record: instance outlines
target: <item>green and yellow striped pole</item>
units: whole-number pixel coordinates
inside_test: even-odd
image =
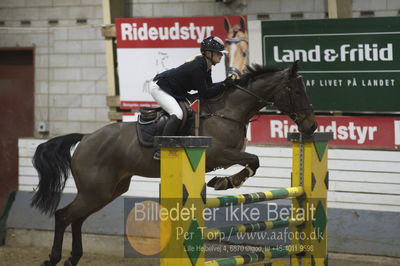
[[[279,219],[277,220],[268,220],[257,222],[248,223],[229,226],[217,228],[209,228],[204,230],[204,238],[207,240],[215,240],[236,235],[237,234],[252,232],[257,232],[269,230],[279,228],[294,226],[298,226],[304,223],[304,221],[297,220],[293,219],[287,219],[283,220]]]
[[[224,207],[234,205],[247,204],[260,202],[272,200],[289,198],[301,196],[304,192],[303,187],[297,186],[299,187],[293,187],[274,190],[254,193],[237,195],[227,196],[223,196],[215,198],[208,198],[207,201],[206,207],[209,208]]]
[[[292,244],[296,245],[301,244],[305,250],[305,255],[300,257],[295,255],[291,256],[291,265],[294,266],[315,266],[328,265],[327,241],[327,194],[329,182],[329,178],[327,165],[328,147],[328,141],[333,139],[333,133],[316,133],[310,137],[305,137],[298,133],[288,133],[288,140],[293,142],[292,180],[292,186],[300,186],[304,188],[304,196],[292,199],[294,213],[292,217],[303,217],[305,222],[303,226],[291,226],[292,232],[297,232],[304,233],[305,239],[300,241],[299,237],[293,239]]]
[[[250,253],[231,257],[208,261],[205,264],[205,266],[228,266],[242,265],[270,260],[275,258],[279,258],[283,257],[297,254],[303,252],[303,247],[300,245],[289,245],[284,248],[273,248],[269,250],[262,251],[254,253]]]
[[[204,265],[204,253],[202,232],[201,230],[204,226],[203,211],[205,207],[206,197],[205,172],[205,148],[211,145],[211,138],[207,137],[158,137],[156,141],[161,148],[161,163],[160,210],[161,225],[160,226],[160,242],[162,246],[167,245],[161,250],[160,259],[160,265]]]

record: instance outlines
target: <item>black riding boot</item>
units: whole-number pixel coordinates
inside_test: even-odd
[[[175,136],[180,125],[181,120],[178,119],[176,115],[171,115],[166,123],[162,133],[162,136]],[[153,158],[156,160],[160,160],[160,150],[158,149],[154,154]]]

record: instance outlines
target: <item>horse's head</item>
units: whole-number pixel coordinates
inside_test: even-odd
[[[236,86],[251,96],[251,98],[256,99],[259,104],[254,105],[254,102],[252,103],[254,111],[256,112],[261,108],[271,102],[283,113],[289,116],[298,126],[300,132],[307,135],[311,135],[315,131],[317,127],[312,106],[310,103],[302,77],[298,73],[298,66],[296,61],[291,67],[283,70],[259,65],[253,65],[248,67],[246,72],[238,83],[247,87]]]
[[[311,135],[317,128],[317,124],[314,116],[314,112],[309,100],[303,80],[302,76],[298,74],[298,65],[296,61],[291,67],[282,71],[284,76],[285,76],[286,82],[283,82],[281,89],[277,90],[273,97],[274,105],[283,113],[289,116],[297,125],[300,132],[307,135]]]
[[[225,58],[225,64],[228,75],[233,75],[238,78],[242,73],[247,63],[248,57],[248,37],[246,23],[245,19],[242,16],[240,19],[240,26],[239,24],[232,26],[227,18],[224,19],[224,23],[225,29],[227,33],[227,37],[225,41],[225,48],[228,52],[228,54]]]

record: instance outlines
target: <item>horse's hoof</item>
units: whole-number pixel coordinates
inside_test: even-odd
[[[228,186],[228,182],[229,183],[226,177],[214,177],[214,178],[210,180],[207,184],[208,187],[212,187],[216,190],[226,190]]]
[[[51,262],[47,260],[45,261],[40,265],[43,266],[50,266],[54,265],[50,263]]]
[[[228,177],[226,177],[221,179],[215,184],[214,189],[217,190],[226,190],[230,189],[234,187],[232,183],[232,180]]]
[[[240,173],[236,175],[229,179],[230,182],[234,188],[240,188],[246,180],[247,178],[248,177],[243,174],[240,174]]]
[[[217,182],[221,179],[222,179],[222,177],[218,177],[216,176],[210,180],[207,184],[208,187],[214,187]]]
[[[214,178],[210,180],[207,184],[208,187],[212,187],[216,190],[225,190],[230,189],[235,187],[233,183],[232,182],[231,177],[214,177]]]
[[[71,259],[67,259],[64,263],[64,266],[75,266],[75,264],[71,264],[73,263],[69,260]]]
[[[227,190],[228,188],[228,180],[226,179],[220,179],[219,181],[215,183],[214,188],[216,190]]]

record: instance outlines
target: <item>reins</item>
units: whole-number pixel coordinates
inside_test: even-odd
[[[243,124],[245,125],[249,123],[250,122],[254,122],[258,120],[258,118],[256,119],[251,120],[247,121],[242,121],[235,119],[229,117],[221,114],[213,113],[215,112],[210,112],[210,113],[203,115],[199,116],[202,118],[206,119],[212,117],[218,117],[231,121],[238,123],[241,125]],[[254,97],[258,100],[257,103],[261,103],[267,105],[271,103],[267,101],[261,97],[257,95],[251,91],[237,84],[234,84],[234,87]]]
[[[289,97],[289,102],[287,110],[282,110],[282,113],[288,115],[296,124],[300,124],[306,119],[306,115],[301,119],[299,119],[297,112],[307,110],[314,110],[310,104],[310,108],[306,108],[301,110],[296,110],[296,101],[295,101],[292,89],[287,86],[286,89],[281,91],[277,98],[281,98],[284,93],[287,92]],[[246,125],[250,122],[258,121],[258,118],[246,121],[242,121],[235,119],[229,117],[221,114],[218,114],[209,110],[209,114],[202,115],[199,117],[206,119],[212,117],[219,117],[231,121],[238,123],[241,125]],[[260,96],[248,89],[237,84],[233,84],[234,87],[257,99],[257,104],[269,105],[272,103],[266,100]],[[251,88],[251,82],[250,85]]]
[[[268,105],[270,102],[267,101],[261,97],[257,95],[253,92],[237,84],[234,84],[235,87],[240,90],[254,97],[258,100],[258,103],[262,103]]]
[[[208,113],[210,114],[201,115],[200,118],[207,119],[207,118],[216,117],[222,118],[230,121],[235,122],[241,125],[245,122],[241,121],[240,121],[226,116],[221,114],[213,113]],[[247,124],[246,122],[245,124]]]

